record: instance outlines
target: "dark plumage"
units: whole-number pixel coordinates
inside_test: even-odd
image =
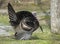
[[[31,12],[27,11],[23,11],[15,12],[13,8],[9,2],[8,5],[8,12],[10,21],[9,21],[14,28],[14,29],[16,33],[15,32],[15,37],[21,39],[28,39],[30,37],[25,38],[26,35],[24,34],[28,34],[28,36],[32,34],[39,26],[39,23],[37,19]],[[40,25],[41,31],[42,29]],[[23,33],[23,34],[22,35],[22,33]],[[22,36],[22,37],[21,38],[21,36]]]

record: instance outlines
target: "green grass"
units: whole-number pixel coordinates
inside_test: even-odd
[[[20,41],[14,40],[16,41],[7,41],[1,42],[0,40],[1,43],[0,44],[51,44],[49,40],[46,41],[42,40],[21,40],[23,41],[19,40]]]
[[[7,25],[9,25],[9,19],[7,15],[4,15],[0,14],[0,23]]]
[[[0,44],[51,44],[52,43],[51,38],[51,34],[48,30],[48,33],[47,31],[41,32],[39,29],[35,31],[32,36],[31,40],[16,40],[11,37],[13,36],[9,37],[0,37]],[[45,30],[46,30],[46,29],[45,28]]]

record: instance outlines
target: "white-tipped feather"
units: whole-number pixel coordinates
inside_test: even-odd
[[[23,23],[22,24],[23,28],[27,29],[31,29],[32,28],[27,25]]]

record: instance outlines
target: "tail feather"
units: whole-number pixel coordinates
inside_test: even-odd
[[[39,25],[40,28],[43,33],[43,31],[42,26]]]

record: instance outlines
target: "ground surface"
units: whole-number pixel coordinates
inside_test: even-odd
[[[51,44],[52,43],[51,36],[50,32],[46,30],[47,31],[42,32],[39,30],[41,29],[37,30],[37,31],[33,33],[31,40],[16,40],[11,36],[8,37],[8,36],[5,37],[3,36],[4,37],[0,36],[0,44]]]
[[[0,36],[0,44],[51,44],[52,42],[51,38],[51,34],[49,28],[46,27],[48,26],[41,26],[43,27],[43,31],[45,32],[41,32],[40,28],[37,29],[32,35],[32,36],[31,40],[16,40],[13,38],[13,34],[10,36]],[[9,22],[8,16],[4,15],[6,16],[0,15],[0,23],[5,25],[9,25],[9,23],[8,20]],[[14,32],[9,32],[12,33]]]
[[[8,31],[11,33],[11,36],[0,36],[0,44],[60,44],[60,35],[54,34],[51,33],[49,28],[47,27],[49,26],[43,25],[42,24],[45,22],[41,23],[42,28],[43,26],[43,32],[41,32],[40,28],[37,29],[32,35],[32,36],[31,40],[15,40],[13,36],[13,32],[11,31],[12,32]],[[8,16],[4,15],[5,16],[1,15],[0,16],[0,23],[6,25],[10,25],[9,22]]]

